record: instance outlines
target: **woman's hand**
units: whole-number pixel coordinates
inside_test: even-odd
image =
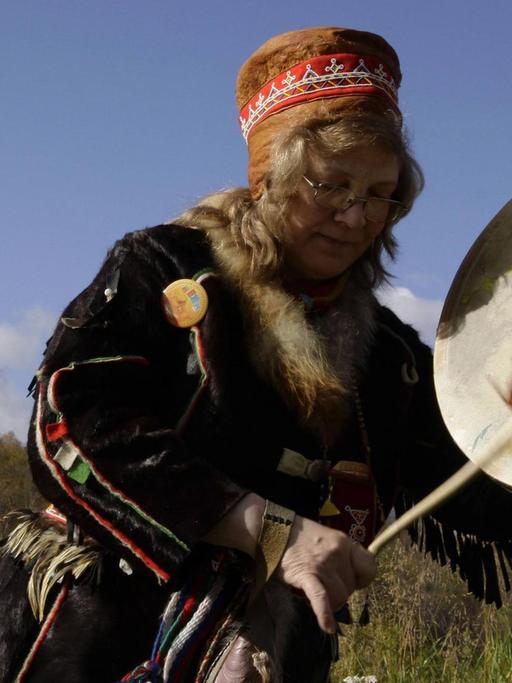
[[[336,628],[334,613],[344,605],[352,592],[369,584],[376,575],[376,565],[374,557],[342,532],[324,526],[306,518],[296,515],[285,551],[275,573],[276,577],[287,584],[303,591],[309,600],[320,627],[325,631],[333,633]],[[204,539],[210,543],[236,548],[255,557],[265,500],[255,494],[251,493],[246,496],[223,518],[210,531]]]
[[[376,575],[376,563],[373,556],[343,533],[297,515],[294,522],[287,547],[276,571],[276,577],[288,584],[303,591],[309,600],[320,627],[326,632],[334,633],[336,629],[334,613],[344,605],[353,591],[367,586]]]

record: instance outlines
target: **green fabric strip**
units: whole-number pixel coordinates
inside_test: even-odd
[[[180,539],[169,529],[158,522],[143,510],[133,501],[127,498],[110,484],[95,467],[91,460],[86,457],[77,446],[80,453],[80,457],[68,472],[68,476],[81,484],[85,483],[91,473],[101,486],[108,490],[111,495],[129,507],[138,515],[152,526],[158,530],[187,552],[190,552],[190,548],[185,542]],[[139,359],[144,357],[130,356],[118,356],[114,357],[97,358],[84,361],[79,361],[72,363],[68,366],[57,371],[73,370],[75,366],[93,363],[99,363],[114,362],[122,360]],[[48,396],[49,403],[52,409],[59,417],[59,419],[63,419],[63,415],[50,399]]]

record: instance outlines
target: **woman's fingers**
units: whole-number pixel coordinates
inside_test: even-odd
[[[328,633],[334,633],[336,630],[336,623],[330,601],[327,591],[321,581],[315,575],[308,575],[303,578],[302,589],[309,601],[321,629]]]
[[[336,575],[332,575],[328,577],[321,576],[320,580],[324,586],[327,593],[332,613],[335,613],[345,605],[349,597],[353,591],[348,588],[343,579]]]
[[[359,589],[368,586],[375,577],[377,572],[377,565],[375,556],[370,553],[357,543],[354,543],[352,547],[350,556],[355,582],[355,588]]]
[[[297,516],[291,531],[289,542],[277,570],[277,575],[282,581],[303,591],[310,603],[320,627],[326,632],[333,633],[336,627],[334,613],[344,605],[353,591],[368,585],[376,575],[376,565],[375,558],[345,534],[307,519]]]

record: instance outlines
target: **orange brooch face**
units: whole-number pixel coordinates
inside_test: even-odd
[[[163,290],[162,297],[162,304],[167,320],[173,325],[177,327],[184,328],[192,327],[202,320],[208,308],[208,299],[206,291],[200,283],[191,279],[180,279],[171,283]]]

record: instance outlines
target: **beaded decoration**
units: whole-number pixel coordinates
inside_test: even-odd
[[[396,83],[389,70],[379,59],[370,55],[362,55],[343,53],[314,57],[293,67],[277,76],[263,86],[260,90],[240,111],[240,123],[243,135],[246,142],[253,127],[269,116],[281,110],[310,100],[348,95],[378,95],[387,99],[391,107],[398,113],[398,89]]]

